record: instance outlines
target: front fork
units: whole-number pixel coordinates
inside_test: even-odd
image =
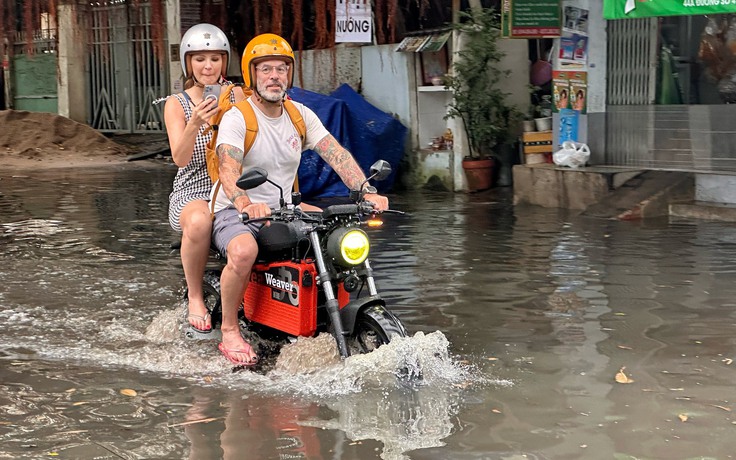
[[[365,272],[367,283],[368,283],[369,293],[372,296],[377,296],[378,294],[374,279],[373,274],[372,268],[368,259],[364,261]]]
[[[340,355],[343,359],[350,356],[340,315],[338,299],[335,294],[330,273],[328,271],[322,254],[320,241],[317,232],[312,232],[308,235],[315,253],[316,263],[318,271],[318,276],[324,292],[326,300],[326,308],[330,318],[333,328],[335,337]]]

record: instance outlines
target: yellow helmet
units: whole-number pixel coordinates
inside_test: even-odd
[[[282,59],[288,62],[289,68],[287,82],[289,89],[292,85],[293,81],[293,67],[295,60],[294,53],[289,43],[283,38],[275,34],[267,33],[256,36],[247,44],[242,57],[241,64],[241,68],[245,87],[255,88],[254,68],[256,63],[268,59]]]

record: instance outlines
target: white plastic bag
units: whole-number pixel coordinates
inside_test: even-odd
[[[586,143],[579,143],[570,141],[566,141],[562,143],[562,148],[553,154],[553,162],[559,166],[564,166],[572,168],[576,168],[581,166],[585,166],[590,156],[590,150]]]

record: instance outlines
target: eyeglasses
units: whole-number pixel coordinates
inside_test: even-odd
[[[261,75],[266,76],[271,75],[272,71],[275,70],[277,74],[281,76],[286,75],[289,69],[289,66],[285,65],[274,66],[268,65],[262,65],[255,68]]]

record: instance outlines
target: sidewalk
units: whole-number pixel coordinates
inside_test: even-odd
[[[128,156],[127,160],[132,161],[160,156],[170,156],[170,149],[167,135],[164,133],[135,133],[113,134],[109,136],[112,141],[125,146],[135,152]]]

